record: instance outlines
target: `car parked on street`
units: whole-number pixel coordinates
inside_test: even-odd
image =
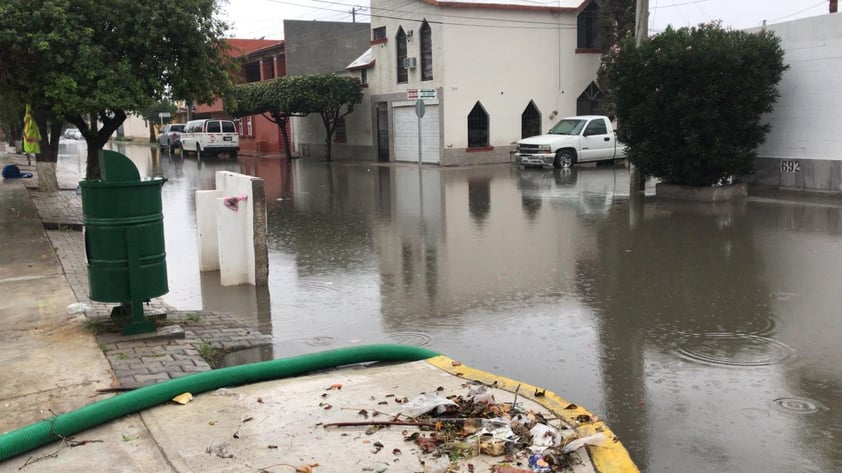
[[[161,150],[165,150],[171,153],[177,148],[181,147],[181,134],[184,132],[185,124],[175,123],[164,125],[158,136],[158,145]]]
[[[69,128],[64,131],[62,137],[68,139],[79,140],[83,139],[83,137],[80,131],[76,128]]]
[[[186,125],[181,137],[182,153],[195,153],[198,159],[213,156],[226,155],[231,159],[236,159],[239,151],[239,135],[234,121],[222,119],[202,119],[189,121]]]

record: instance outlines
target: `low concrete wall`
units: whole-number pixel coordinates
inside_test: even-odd
[[[443,166],[469,166],[485,164],[508,163],[514,161],[513,154],[515,150],[515,145],[510,146],[497,146],[490,150],[478,151],[468,151],[464,148],[456,149],[445,149],[442,155],[440,164]]]
[[[247,284],[262,286],[268,284],[268,245],[264,183],[262,179],[232,172],[221,171],[216,173],[216,190],[196,191],[196,202],[197,226],[199,234],[200,271],[220,270],[220,284],[224,286]]]
[[[747,197],[747,183],[739,183],[723,186],[715,186],[701,187],[683,186],[661,183],[656,184],[656,196],[659,198],[705,202],[717,202],[740,199]]]
[[[786,190],[792,190],[818,192],[842,192],[842,161],[836,160],[766,158],[765,158],[757,158],[755,162],[756,171],[748,180],[750,185],[771,186]]]

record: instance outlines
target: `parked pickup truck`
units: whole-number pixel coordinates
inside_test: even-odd
[[[625,146],[618,142],[610,120],[604,116],[588,116],[565,117],[549,130],[548,134],[526,138],[517,142],[516,160],[525,167],[543,167],[566,168],[578,163],[588,162],[611,161],[626,158]]]
[[[184,132],[185,124],[174,123],[165,125],[161,130],[158,136],[158,142],[160,150],[167,150],[171,152],[176,148],[181,147],[180,135]]]

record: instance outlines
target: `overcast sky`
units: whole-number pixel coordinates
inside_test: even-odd
[[[661,32],[670,24],[676,27],[687,26],[718,19],[722,20],[724,25],[739,29],[761,26],[765,19],[768,25],[828,13],[828,0],[649,0],[650,8],[650,32]],[[334,21],[352,21],[352,8],[356,13],[356,21],[368,22],[368,0],[357,2],[353,0],[228,0],[228,4],[223,6],[225,20],[234,26],[229,36],[240,38],[284,39],[282,23],[284,19]]]

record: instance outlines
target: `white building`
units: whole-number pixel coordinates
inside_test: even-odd
[[[838,86],[842,73],[842,14],[834,13],[766,26],[781,39],[781,45],[784,50],[784,61],[790,68],[785,72],[779,85],[780,97],[772,113],[766,117],[772,128],[765,143],[758,148],[757,170],[751,182],[755,184],[798,190],[842,192],[842,133],[838,132],[842,124],[842,89]]]
[[[601,95],[595,83],[600,57],[597,26],[598,6],[594,0],[555,0],[551,2],[519,0],[501,0],[497,3],[481,0],[371,0],[372,47],[368,61],[362,58],[348,67],[367,84],[366,99],[346,121],[345,146],[340,142],[335,149],[335,156],[413,162],[418,160],[418,125],[415,108],[417,97],[425,97],[425,114],[422,120],[422,157],[424,162],[448,166],[508,162],[517,139],[545,132],[561,118],[581,113],[599,113]]]

